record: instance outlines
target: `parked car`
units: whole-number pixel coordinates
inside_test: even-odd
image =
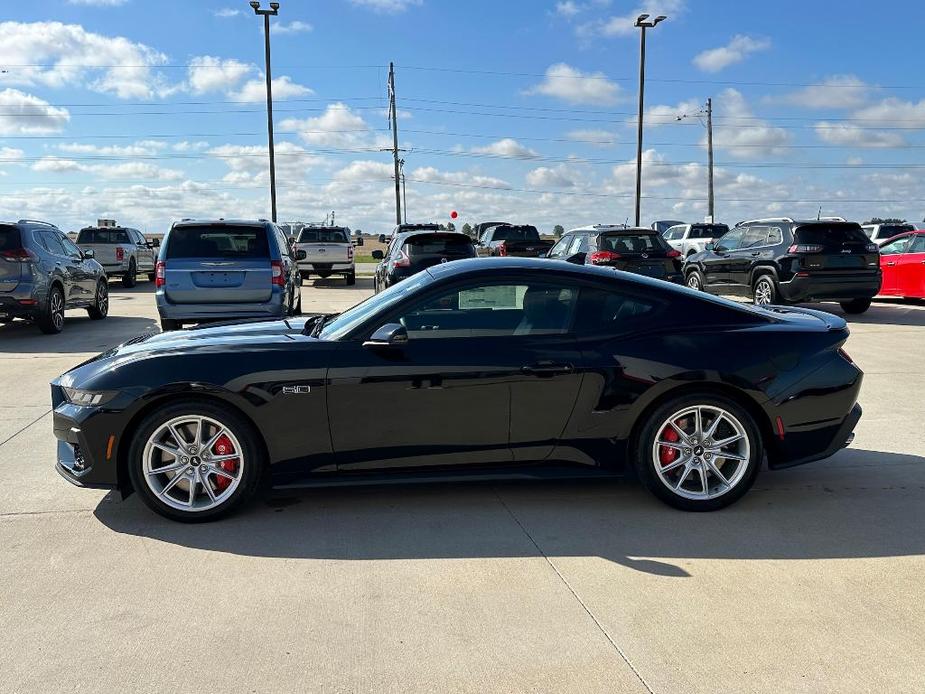
[[[674,283],[683,284],[682,265],[679,252],[671,248],[657,231],[645,228],[629,228],[602,232],[590,237],[588,251],[584,260],[585,264],[606,267],[647,276]]]
[[[143,234],[136,229],[125,227],[91,227],[80,229],[76,241],[78,246],[85,251],[90,250],[94,252],[96,260],[102,265],[108,276],[120,276],[123,286],[130,288],[135,286],[138,274],[143,274],[153,281],[157,253],[155,244],[146,240]]]
[[[880,223],[878,224],[866,224],[861,226],[865,234],[873,241],[879,244],[893,237],[906,232],[915,231],[915,225],[907,223]]]
[[[714,242],[730,230],[726,224],[703,224],[687,224],[675,225],[664,232],[663,236],[670,246],[681,253],[682,258],[686,258],[694,253],[704,250],[707,243]]]
[[[184,323],[249,318],[272,318],[301,313],[301,284],[297,262],[304,258],[304,251],[291,251],[287,239],[279,228],[266,220],[184,220],[173,225],[162,243],[156,267],[156,301],[163,331],[181,328]]]
[[[152,510],[180,522],[213,519],[239,508],[253,496],[264,476],[278,484],[408,479],[423,470],[427,476],[606,477],[633,467],[645,486],[666,503],[685,510],[713,511],[739,500],[753,484],[766,457],[772,470],[826,458],[850,443],[861,412],[857,399],[863,374],[842,349],[849,334],[844,319],[811,309],[749,306],[628,273],[539,259],[471,259],[436,265],[338,315],[209,327],[144,337],[77,366],[51,384],[58,471],[74,484],[136,492]],[[798,354],[800,359],[779,359],[781,354]],[[462,427],[460,412],[471,415]]]
[[[16,318],[34,321],[42,332],[48,334],[60,333],[63,328],[65,310],[85,309],[93,321],[107,318],[109,306],[108,282],[104,269],[94,258],[93,250],[83,251],[55,226],[45,222],[23,219],[16,222],[0,222],[0,322],[9,322]]]
[[[372,257],[380,261],[376,268],[374,278],[374,289],[376,293],[393,285],[434,265],[477,256],[472,238],[460,232],[432,231],[412,231],[401,233],[394,237],[385,254],[379,250],[373,250]]]
[[[879,247],[868,238],[858,223],[820,220],[800,221],[785,217],[753,220],[741,223],[703,251],[688,258],[684,269],[687,286],[713,293],[750,295],[756,304],[781,304],[793,302],[828,300],[838,301],[846,313],[864,313],[881,287]]]
[[[905,298],[925,298],[925,229],[904,233],[880,244],[880,264],[883,278],[880,294],[887,296],[897,296]]]
[[[350,237],[350,229],[346,227],[303,227],[294,248],[305,252],[305,258],[297,262],[303,283],[309,279],[312,273],[323,279],[335,274],[343,275],[348,285],[354,285],[356,280],[354,246]]]
[[[553,245],[554,241],[542,240],[535,226],[529,225],[496,225],[488,228],[477,240],[476,249],[479,256],[485,256],[502,257],[506,256],[517,257],[545,257]]]
[[[472,230],[472,236],[477,241],[481,239],[490,229],[500,226],[515,226],[510,222],[498,221],[490,222],[482,222],[475,225]]]
[[[658,220],[651,223],[651,228],[662,234],[670,228],[674,226],[685,224],[686,223],[682,221],[668,220]]]

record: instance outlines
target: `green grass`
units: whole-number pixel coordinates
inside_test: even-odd
[[[355,263],[378,263],[379,261],[375,259],[370,255],[355,255]]]

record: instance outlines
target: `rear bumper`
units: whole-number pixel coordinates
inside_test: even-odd
[[[821,435],[828,437],[829,443],[823,450],[798,457],[773,460],[769,461],[769,468],[774,469],[782,469],[800,465],[824,459],[830,457],[843,448],[847,447],[854,439],[854,430],[862,414],[862,408],[856,402],[850,412],[840,424],[828,428],[815,434],[816,438]],[[795,455],[801,455],[794,450]]]
[[[300,271],[315,272],[346,273],[353,272],[355,268],[354,262],[332,263],[316,263],[303,261],[298,263]]]
[[[31,318],[42,313],[45,307],[46,297],[40,295],[32,282],[24,282],[20,281],[14,290],[3,292],[0,296],[0,317],[14,317]]]
[[[156,301],[159,315],[162,319],[195,321],[204,320],[216,320],[257,317],[281,318],[286,316],[286,308],[284,304],[282,295],[274,296],[269,302],[259,303],[223,303],[201,304],[175,304],[168,301],[162,294],[157,294]]]
[[[779,283],[780,294],[785,300],[794,302],[831,299],[843,300],[860,299],[869,299],[879,293],[883,276],[879,271],[875,273],[866,273],[853,276],[849,275],[842,275],[834,277],[827,277],[816,275],[812,275],[805,277],[795,276],[790,281]]]

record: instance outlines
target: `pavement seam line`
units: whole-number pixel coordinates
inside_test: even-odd
[[[626,653],[614,640],[564,576],[540,546],[496,490],[494,490],[495,495],[499,502],[555,573],[559,579],[565,586],[599,630],[649,693],[654,694],[654,691],[630,660]]]
[[[0,442],[0,447],[1,447],[26,430],[53,411],[49,409],[34,420],[30,422],[14,433],[6,439]]]

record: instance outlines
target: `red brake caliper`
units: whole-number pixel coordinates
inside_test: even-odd
[[[666,466],[675,461],[679,455],[679,450],[668,446],[660,446],[659,451],[659,458],[661,465]],[[680,437],[677,431],[670,425],[662,431],[662,440],[674,443],[679,441]]]
[[[223,434],[214,444],[212,452],[216,455],[227,455],[235,453],[234,447],[230,439],[227,435]],[[236,470],[238,463],[238,458],[233,458],[220,461],[218,464],[222,469],[232,473]],[[231,483],[230,479],[216,474],[215,481],[218,491],[224,491]]]

